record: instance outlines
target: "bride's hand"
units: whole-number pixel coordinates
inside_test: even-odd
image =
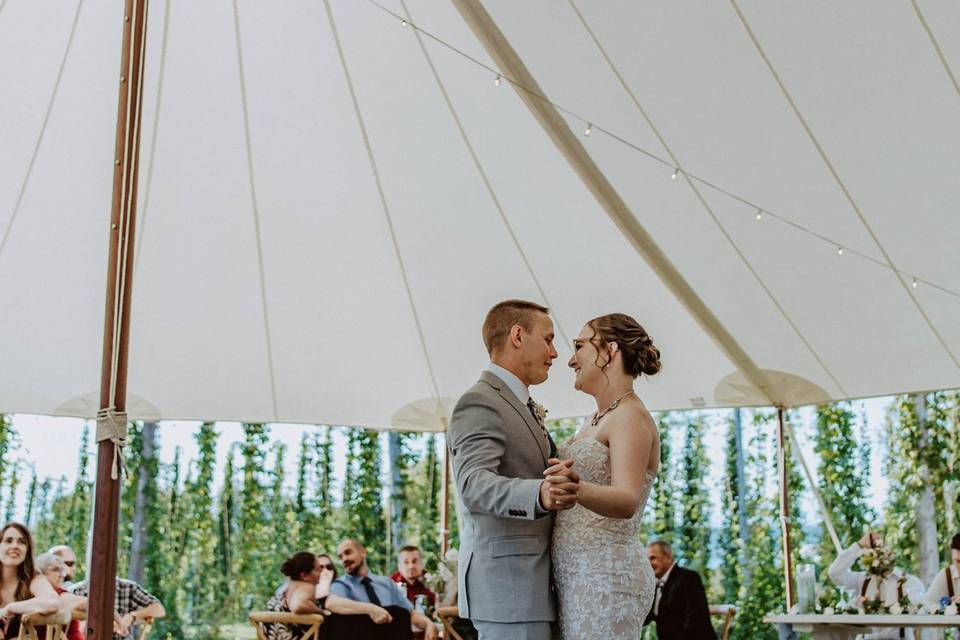
[[[544,507],[549,510],[560,510],[572,508],[577,503],[579,487],[579,474],[571,468],[573,464],[572,460],[563,461],[553,458],[548,461],[553,465],[544,471],[545,482],[541,484],[540,492],[541,502]]]

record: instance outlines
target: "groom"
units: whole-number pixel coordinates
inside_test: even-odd
[[[529,301],[509,300],[496,304],[488,313],[481,332],[491,361],[480,380],[459,399],[446,434],[460,501],[459,603],[460,616],[471,619],[483,640],[550,640],[556,607],[550,589],[550,541],[554,511],[570,508],[576,504],[579,479],[570,462],[551,461],[557,452],[527,387],[544,382],[557,352],[553,345],[554,332],[547,308]]]

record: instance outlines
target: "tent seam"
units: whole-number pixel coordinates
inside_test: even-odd
[[[264,325],[274,420],[279,420],[278,406],[273,359],[273,353],[267,301],[267,293],[261,237],[258,200],[256,193],[254,164],[250,131],[244,67],[243,62],[239,22],[239,12],[237,4],[237,0],[233,0],[234,29],[237,51],[239,78],[244,128],[244,132],[252,210],[256,243],[259,274],[261,305]]]
[[[34,166],[47,128],[54,103],[59,91],[60,84],[63,76],[67,60],[73,44],[81,10],[83,5],[83,0],[78,0],[77,7],[64,52],[57,74],[44,117],[25,175],[2,239],[0,243],[0,257],[2,255],[12,232],[13,226],[19,212],[21,204],[31,178]],[[4,0],[4,4],[0,5],[0,12],[5,4],[6,0]]]
[[[457,112],[446,88],[423,41],[419,30],[414,30],[415,37],[438,86],[458,130],[493,203],[496,208],[503,223],[528,272],[547,307],[554,308],[541,283],[509,220],[503,207]],[[554,317],[558,332],[569,351],[571,343],[559,320],[559,315],[555,313]],[[411,15],[405,0],[401,0],[401,4],[407,15]]]
[[[845,389],[784,308],[772,291],[734,240],[686,171],[680,171],[688,185],[730,245],[801,341],[844,396],[848,395]],[[573,0],[568,0],[571,7],[615,76],[663,147],[677,168],[683,166],[640,102],[635,93],[630,87],[585,19]]]
[[[386,197],[376,160],[347,62],[329,0],[323,0],[329,24],[350,95],[373,176],[400,271],[411,312],[417,331],[434,396],[439,408],[440,394],[421,321],[417,309],[408,275],[393,221],[392,213]]]
[[[945,339],[939,332],[911,289],[901,276],[901,271],[895,265],[848,189],[808,123],[800,111],[795,101],[761,45],[758,39],[735,0],[729,0],[755,48],[767,67],[816,150],[870,237],[891,269],[896,273],[898,281],[932,332],[956,367],[960,369],[960,361],[950,348]]]

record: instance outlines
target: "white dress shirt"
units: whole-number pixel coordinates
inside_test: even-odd
[[[942,568],[935,576],[930,586],[922,597],[922,601],[926,608],[930,612],[936,612],[940,607],[940,602],[941,598],[949,596],[945,572]],[[954,566],[948,566],[952,580],[954,597],[960,596],[960,571]]]
[[[658,615],[659,604],[663,594],[663,590],[676,563],[674,562],[670,567],[657,582],[659,588],[656,589],[656,595],[653,607],[653,611],[654,615]]]
[[[864,581],[870,578],[865,595],[867,599],[878,599],[878,583],[879,585],[879,599],[887,606],[897,603],[898,599],[897,583],[900,576],[906,576],[906,581],[903,586],[903,593],[913,604],[920,604],[925,589],[924,585],[917,577],[904,573],[899,569],[894,569],[892,575],[882,581],[861,571],[851,571],[852,566],[865,550],[858,544],[853,544],[839,554],[828,570],[829,578],[838,586],[853,590],[855,599],[860,597]],[[867,638],[900,638],[899,630],[895,628],[875,628]],[[908,628],[905,638],[913,638],[912,632]]]

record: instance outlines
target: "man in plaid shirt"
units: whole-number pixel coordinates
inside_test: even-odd
[[[132,628],[135,621],[142,621],[148,618],[160,618],[165,616],[165,609],[158,599],[134,581],[118,578],[116,582],[114,607],[121,620],[115,625],[114,640],[132,640]],[[85,579],[73,585],[69,590],[77,596],[89,597],[89,582]]]

